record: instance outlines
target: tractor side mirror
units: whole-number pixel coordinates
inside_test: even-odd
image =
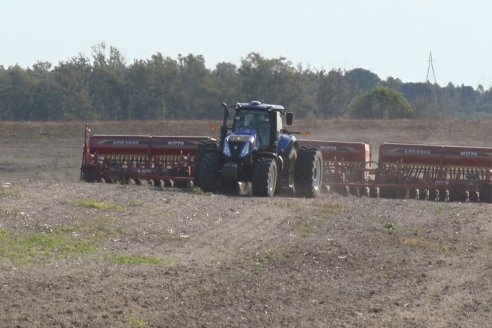
[[[292,125],[293,119],[293,114],[292,112],[288,112],[286,115],[286,124],[288,125]]]

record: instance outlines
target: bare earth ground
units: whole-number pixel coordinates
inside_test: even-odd
[[[301,199],[279,196],[271,199],[205,194],[196,190],[158,189],[148,186],[82,183],[78,179],[83,133],[83,123],[20,123],[0,122],[0,327],[196,327],[272,326],[301,327],[492,327],[492,204],[450,203],[346,197],[326,193],[315,199]],[[492,146],[490,122],[432,121],[318,121],[313,128],[312,139],[370,141],[376,146],[383,141],[420,142],[483,146]],[[171,134],[208,134],[208,122],[128,122],[124,123],[98,123],[91,126],[96,133]],[[299,130],[309,126],[309,122],[299,122]]]

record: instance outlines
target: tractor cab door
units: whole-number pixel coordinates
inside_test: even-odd
[[[280,139],[280,135],[282,134],[283,126],[283,122],[282,118],[281,113],[277,112],[275,112],[276,123],[275,130],[276,141],[278,142]]]

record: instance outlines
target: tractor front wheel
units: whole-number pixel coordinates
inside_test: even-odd
[[[260,158],[256,160],[254,165],[252,187],[254,196],[265,197],[272,197],[275,192],[277,177],[277,166],[275,160],[272,158],[268,158]]]

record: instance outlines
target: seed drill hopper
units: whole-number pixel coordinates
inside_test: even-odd
[[[299,140],[301,145],[320,148],[323,158],[323,179],[325,188],[339,193],[360,196],[395,198],[409,198],[442,201],[471,201],[492,203],[492,148],[455,146],[389,143],[383,143],[379,149],[378,161],[372,161],[371,145],[366,143]]]
[[[424,145],[385,143],[380,146],[379,153],[379,164],[375,174],[375,186],[380,185],[380,190],[384,191],[384,196],[391,197],[401,197],[432,200],[453,201],[467,201],[492,202],[492,148],[436,145]]]
[[[214,139],[206,136],[158,136],[136,135],[95,135],[86,124],[81,169],[81,179],[90,182],[116,182],[127,183],[131,181],[140,184],[145,181],[156,186],[191,186],[193,179],[194,158],[198,143],[209,141]]]

